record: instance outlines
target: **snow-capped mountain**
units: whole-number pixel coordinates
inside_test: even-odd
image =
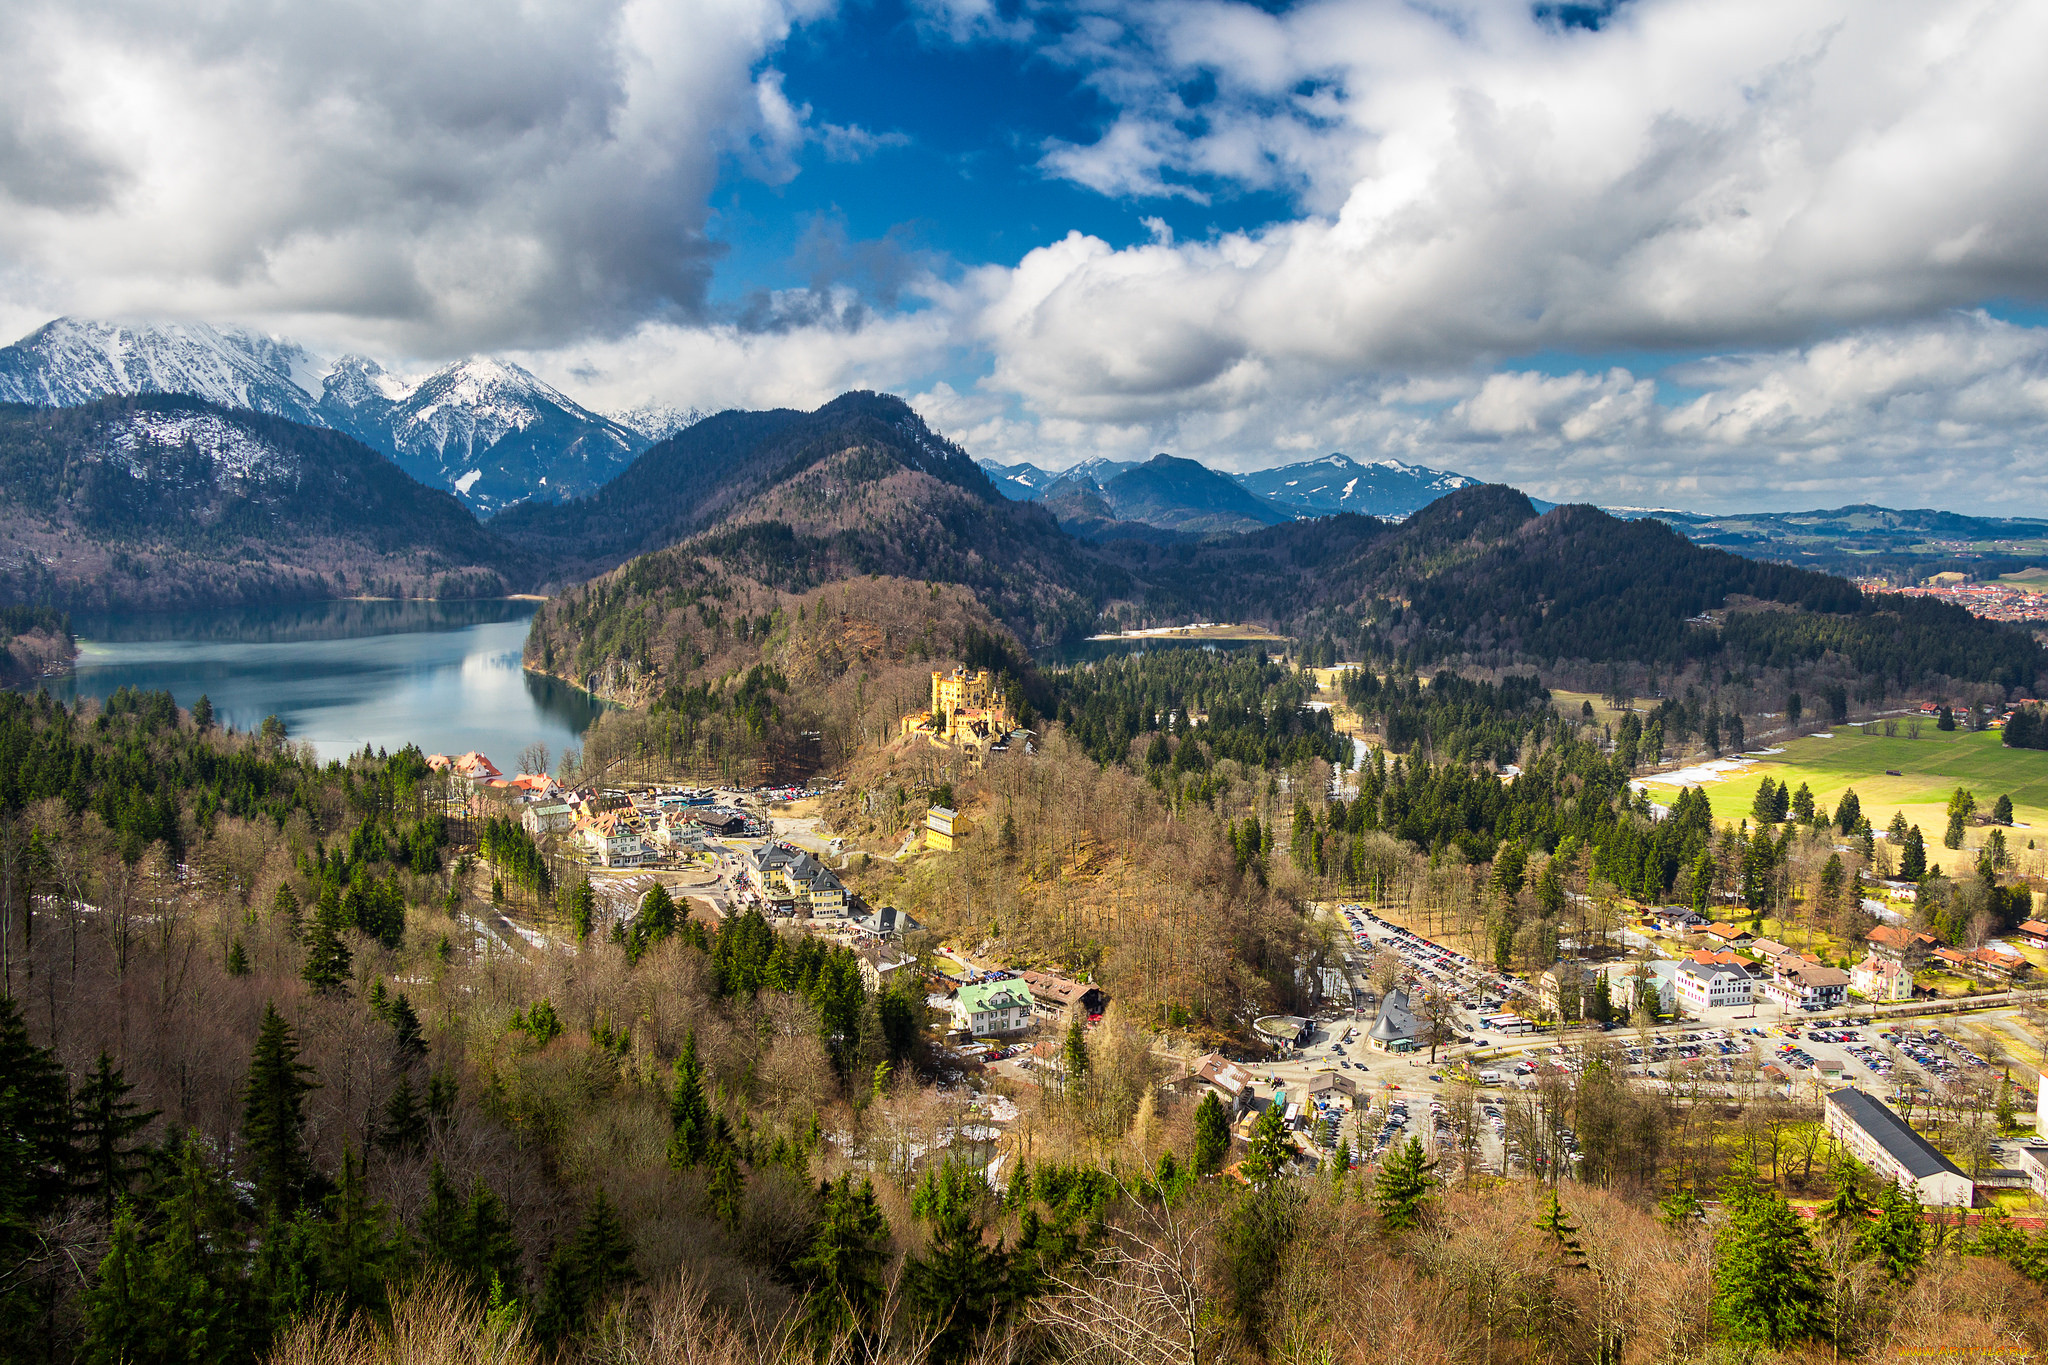
[[[652,443],[658,443],[703,420],[712,414],[696,407],[678,408],[664,404],[649,403],[627,409],[603,414],[613,421],[637,433]]]
[[[390,457],[421,482],[450,490],[484,516],[524,500],[578,497],[605,483],[649,445],[703,415],[651,404],[633,411],[631,423],[592,412],[515,364],[487,357],[471,357],[414,380],[394,375],[374,360],[352,354],[329,364],[296,343],[240,328],[194,323],[129,324],[59,318],[0,351],[0,400],[47,406],[74,406],[106,396],[143,393],[183,394],[344,432]]]
[[[128,324],[67,318],[53,320],[0,352],[0,400],[49,407],[73,406],[114,394],[180,393],[318,425],[312,395],[324,366],[301,346],[244,329],[199,323]]]
[[[533,497],[556,500],[585,495],[611,479],[651,442],[637,432],[585,408],[514,363],[474,356],[450,365],[411,385],[395,382],[372,363],[353,356],[335,368],[322,394],[321,413],[327,422],[384,451],[422,483],[452,489],[474,510],[488,514]]]
[[[1400,520],[1449,492],[1477,485],[1483,481],[1459,474],[1387,459],[1359,462],[1337,453],[1317,460],[1233,475],[1242,486],[1301,517],[1347,512]]]
[[[999,491],[1013,500],[1039,500],[1069,488],[1098,489],[1115,476],[1138,466],[1137,461],[1117,461],[1097,456],[1062,470],[1048,471],[1028,462],[1010,465],[984,460],[978,462]]]

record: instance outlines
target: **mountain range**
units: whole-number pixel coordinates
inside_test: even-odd
[[[1195,535],[1241,531],[1295,517],[1314,517],[1347,512],[1399,521],[1447,493],[1481,483],[1468,476],[1389,459],[1361,462],[1339,453],[1316,460],[1239,473],[1209,471],[1195,462],[1162,455],[1145,464],[1094,458],[1056,472],[1028,463],[981,462],[997,489],[1012,498],[1044,502],[1059,509],[1062,525],[1095,539],[1121,535],[1150,540],[1141,527]],[[1217,485],[1232,485],[1250,497],[1234,496]],[[1212,475],[1205,481],[1189,465]]]
[[[490,532],[451,493],[423,487],[389,459],[343,433],[175,394],[140,394],[101,399],[62,408],[0,406],[0,601],[46,604],[71,609],[162,609],[347,596],[503,596],[532,578],[524,553]]]
[[[345,433],[387,456],[423,484],[448,489],[481,516],[524,501],[578,497],[604,485],[649,445],[700,419],[701,413],[649,405],[611,416],[591,411],[510,361],[486,357],[466,357],[420,378],[400,378],[366,357],[350,355],[328,363],[300,345],[242,328],[196,323],[120,323],[59,317],[0,351],[0,400],[49,407],[71,406],[114,395],[176,393]]]

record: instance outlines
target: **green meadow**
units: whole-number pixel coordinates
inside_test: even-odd
[[[1922,829],[1937,862],[1947,852],[1939,847],[1950,793],[1959,785],[1975,793],[1980,812],[1986,815],[2000,794],[2012,797],[2016,825],[2048,832],[2048,751],[2006,749],[1997,732],[1937,732],[1931,720],[1924,723],[1920,739],[1863,734],[1855,725],[1836,728],[1831,739],[1808,736],[1784,743],[1784,752],[1762,758],[1721,782],[1703,784],[1717,820],[1733,821],[1748,816],[1760,781],[1767,776],[1796,790],[1803,782],[1831,812],[1846,790],[1853,788],[1873,826],[1883,830],[1897,810]],[[1667,805],[1676,794],[1675,788],[1651,786],[1652,799]],[[1969,846],[1980,844],[1985,829],[1973,828]],[[2016,830],[2020,849],[2033,834],[2027,830]]]

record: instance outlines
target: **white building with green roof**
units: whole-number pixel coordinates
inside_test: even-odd
[[[1018,980],[1003,980],[961,986],[952,1001],[954,1027],[977,1038],[1022,1032],[1031,1024],[1032,1000],[1028,987]]]

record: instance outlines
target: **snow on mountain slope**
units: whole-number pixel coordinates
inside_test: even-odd
[[[702,413],[652,404],[633,410],[630,423],[592,412],[515,364],[487,357],[470,357],[414,381],[392,374],[374,360],[351,354],[329,365],[298,344],[241,328],[195,323],[125,324],[61,317],[0,351],[0,400],[66,408],[116,394],[177,393],[342,431],[392,458],[422,483],[453,490],[472,510],[486,515],[529,498],[554,499],[588,494],[626,466],[641,449],[701,418]]]
[[[664,404],[649,403],[628,409],[603,414],[615,422],[637,433],[652,443],[658,443],[703,420],[712,414],[694,407],[678,408]]]
[[[1337,453],[1317,460],[1233,475],[1242,486],[1301,517],[1349,512],[1400,520],[1449,492],[1482,482],[1463,475],[1389,459],[1359,462]]]
[[[242,427],[215,413],[138,411],[115,418],[102,429],[105,455],[122,464],[133,478],[148,479],[158,462],[149,457],[189,447],[211,462],[214,483],[224,480],[261,483],[289,480],[299,471],[297,457],[262,441]]]
[[[60,317],[0,351],[0,400],[44,406],[73,406],[112,394],[179,393],[318,425],[309,388],[325,366],[302,346],[244,329],[197,323],[131,325]]]

